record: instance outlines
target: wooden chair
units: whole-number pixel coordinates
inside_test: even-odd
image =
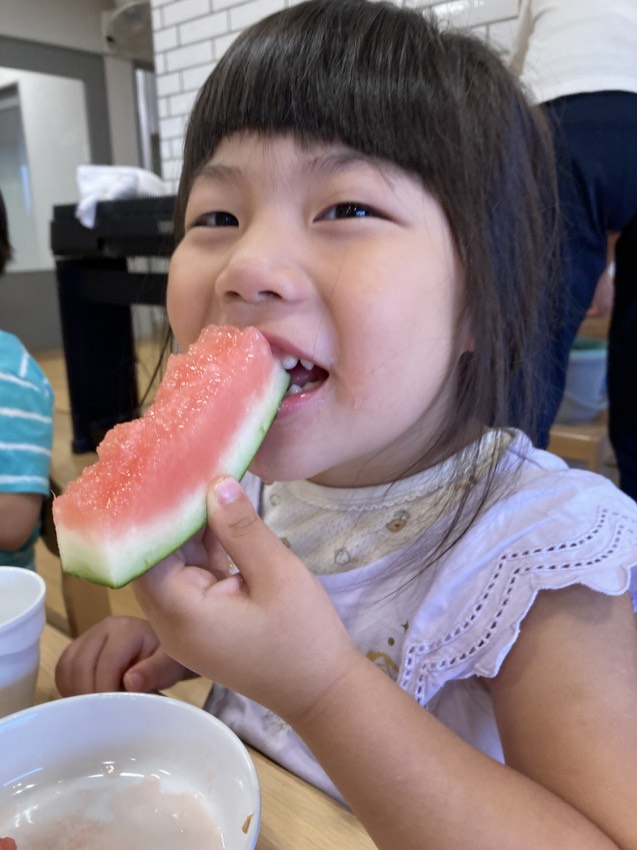
[[[603,413],[590,423],[572,424],[555,423],[551,429],[548,450],[564,459],[584,463],[590,471],[599,472],[601,468],[604,451],[608,444],[607,416]]]
[[[580,424],[571,424],[555,423],[551,429],[548,450],[564,459],[584,463],[589,470],[596,472],[600,471],[604,454],[608,446],[607,412],[602,412],[592,422]],[[578,336],[600,339],[607,339],[608,333],[609,319],[605,317],[598,319],[585,319],[578,332]]]

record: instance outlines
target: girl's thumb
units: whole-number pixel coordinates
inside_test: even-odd
[[[208,513],[210,525],[215,536],[227,554],[248,582],[267,572],[267,567],[281,561],[282,554],[289,557],[289,551],[260,519],[251,502],[237,481],[230,477],[224,476],[213,483],[208,493]]]
[[[129,668],[123,678],[123,684],[126,691],[133,692],[145,693],[170,687],[182,679],[184,674],[183,666],[168,656],[160,649],[152,655]]]

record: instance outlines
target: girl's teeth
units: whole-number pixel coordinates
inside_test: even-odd
[[[292,355],[287,355],[282,358],[282,365],[285,370],[290,370],[294,368],[298,363],[298,359]]]
[[[314,382],[309,382],[303,386],[295,385],[290,385],[285,395],[288,396],[294,395],[303,392],[307,392],[320,385],[320,381],[316,381]]]
[[[296,367],[299,362],[307,371],[311,371],[314,367],[314,363],[306,359],[300,359],[300,360],[292,355],[285,355],[282,359],[282,364],[284,368],[289,371]]]

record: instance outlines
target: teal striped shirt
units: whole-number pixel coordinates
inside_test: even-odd
[[[53,394],[50,384],[39,366],[16,337],[0,330],[0,492],[49,494],[49,480],[53,427]],[[35,528],[30,540],[17,552],[0,551],[0,565],[34,567],[34,547],[40,528]]]

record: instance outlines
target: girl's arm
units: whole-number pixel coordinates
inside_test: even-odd
[[[622,848],[637,848],[637,710],[637,626],[629,594],[616,597],[596,593],[579,584],[557,591],[546,591],[539,596],[523,623],[520,638],[513,647],[491,689],[499,729],[507,763],[566,800],[603,829]]]
[[[484,756],[447,729],[356,650],[319,582],[258,518],[248,500],[228,478],[220,481],[210,505],[213,531],[242,574],[221,581],[175,554],[136,582],[136,593],[167,652],[190,668],[264,704],[288,721],[305,741],[346,798],[381,850],[416,850],[466,848],[473,850],[604,850],[637,848],[637,823],[634,800],[637,789],[637,699],[634,621],[624,601],[585,593],[588,603],[583,613],[579,594],[556,590],[542,595],[525,621],[523,632],[492,688],[505,748],[513,766],[504,766]],[[593,613],[604,626],[599,635],[591,621]]]
[[[469,747],[413,701],[373,665],[360,663],[296,723],[296,728],[344,794],[380,848],[496,848],[541,850],[637,847],[637,727],[636,646],[635,621],[629,599],[601,596],[581,587],[541,594],[523,625],[522,633],[491,688],[508,765],[503,767]]]
[[[43,495],[32,493],[2,492],[0,496],[0,550],[11,552],[18,550],[29,540],[39,519],[43,500]]]

